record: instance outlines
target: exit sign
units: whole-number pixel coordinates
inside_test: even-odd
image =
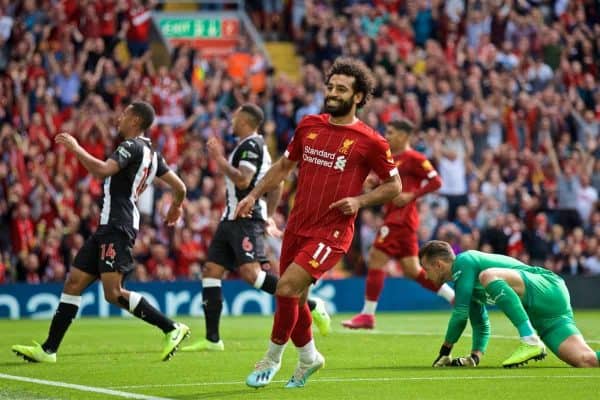
[[[207,18],[167,18],[159,20],[159,27],[165,38],[170,39],[231,39],[237,37],[239,30],[239,21],[235,19]]]

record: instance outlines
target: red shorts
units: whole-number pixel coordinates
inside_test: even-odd
[[[416,231],[408,227],[399,225],[383,225],[380,229],[374,243],[375,248],[396,259],[400,259],[406,257],[418,256],[418,240]]]
[[[280,259],[280,275],[282,276],[291,263],[296,263],[308,272],[313,277],[314,281],[318,280],[325,272],[331,269],[338,263],[345,253],[344,250],[325,240],[316,238],[301,236],[286,231],[283,240]]]

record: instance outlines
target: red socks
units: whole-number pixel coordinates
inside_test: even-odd
[[[440,287],[430,280],[426,278],[426,272],[422,267],[418,275],[415,280],[417,282],[423,287],[427,289],[436,293],[437,293],[440,288]]]
[[[287,343],[298,320],[299,312],[298,306],[299,298],[276,296],[276,308],[271,337],[271,342],[282,345]]]
[[[291,333],[291,338],[293,342],[296,347],[302,347],[306,345],[312,338],[312,332],[311,328],[312,322],[312,316],[309,308],[307,304],[299,308],[299,313],[298,318],[296,324]]]
[[[382,269],[368,269],[366,281],[366,296],[365,296],[368,301],[378,301],[379,298],[383,289],[385,278],[386,272]]]

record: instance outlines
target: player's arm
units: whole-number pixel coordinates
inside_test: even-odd
[[[283,189],[283,182],[280,182],[278,186],[274,190],[270,191],[266,194],[267,214],[270,218],[274,214],[276,210],[280,200]]]
[[[237,188],[242,190],[247,188],[250,184],[256,170],[256,166],[249,162],[242,164],[237,168],[231,165],[225,157],[223,147],[219,140],[213,137],[207,141],[207,149],[210,157],[215,160],[219,168],[234,184]]]
[[[279,229],[273,217],[279,203],[281,196],[283,188],[283,182],[278,185],[278,186],[275,190],[271,191],[266,194],[267,212],[267,219],[265,228],[265,232],[270,236],[277,238],[281,238],[283,235],[283,231]]]
[[[167,165],[162,156],[159,156],[158,158],[157,175],[156,173],[157,178],[166,183],[171,188],[173,195],[173,200],[165,218],[167,225],[172,227],[179,219],[183,212],[183,202],[188,192],[184,183]]]
[[[402,187],[401,181],[395,164],[392,158],[388,143],[383,138],[379,138],[370,143],[367,158],[369,165],[382,182],[381,184],[371,191],[355,197],[349,197],[341,199],[331,204],[329,208],[338,208],[344,215],[351,215],[357,213],[359,208],[373,205],[386,203],[390,201],[401,193]]]
[[[469,317],[475,276],[472,268],[460,268],[460,265],[458,270],[460,274],[455,282],[455,305],[446,332],[445,339],[437,358],[434,362],[433,366],[446,366],[452,360],[450,354],[453,346],[457,342],[464,331]]]
[[[59,144],[63,144],[69,151],[73,152],[86,169],[93,175],[103,179],[109,176],[115,175],[121,168],[119,163],[113,159],[110,158],[105,161],[99,160],[87,152],[84,148],[80,146],[76,139],[71,135],[67,133],[60,133],[55,137],[55,142]]]
[[[265,193],[270,192],[278,188],[281,183],[291,172],[296,167],[297,162],[291,160],[285,156],[284,156],[274,163],[264,176],[247,196],[239,202],[235,213],[235,217],[245,217],[249,216],[252,208],[257,199]]]
[[[417,161],[420,165],[415,167],[415,174],[424,180],[427,183],[414,192],[403,192],[392,200],[396,206],[401,207],[416,199],[439,189],[442,185],[442,181],[437,172],[431,164],[429,160],[424,159]]]

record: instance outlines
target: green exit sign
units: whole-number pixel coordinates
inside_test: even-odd
[[[238,33],[238,21],[233,19],[197,18],[166,18],[159,21],[159,26],[162,33],[167,39],[192,38],[204,38],[217,39],[230,37]]]

